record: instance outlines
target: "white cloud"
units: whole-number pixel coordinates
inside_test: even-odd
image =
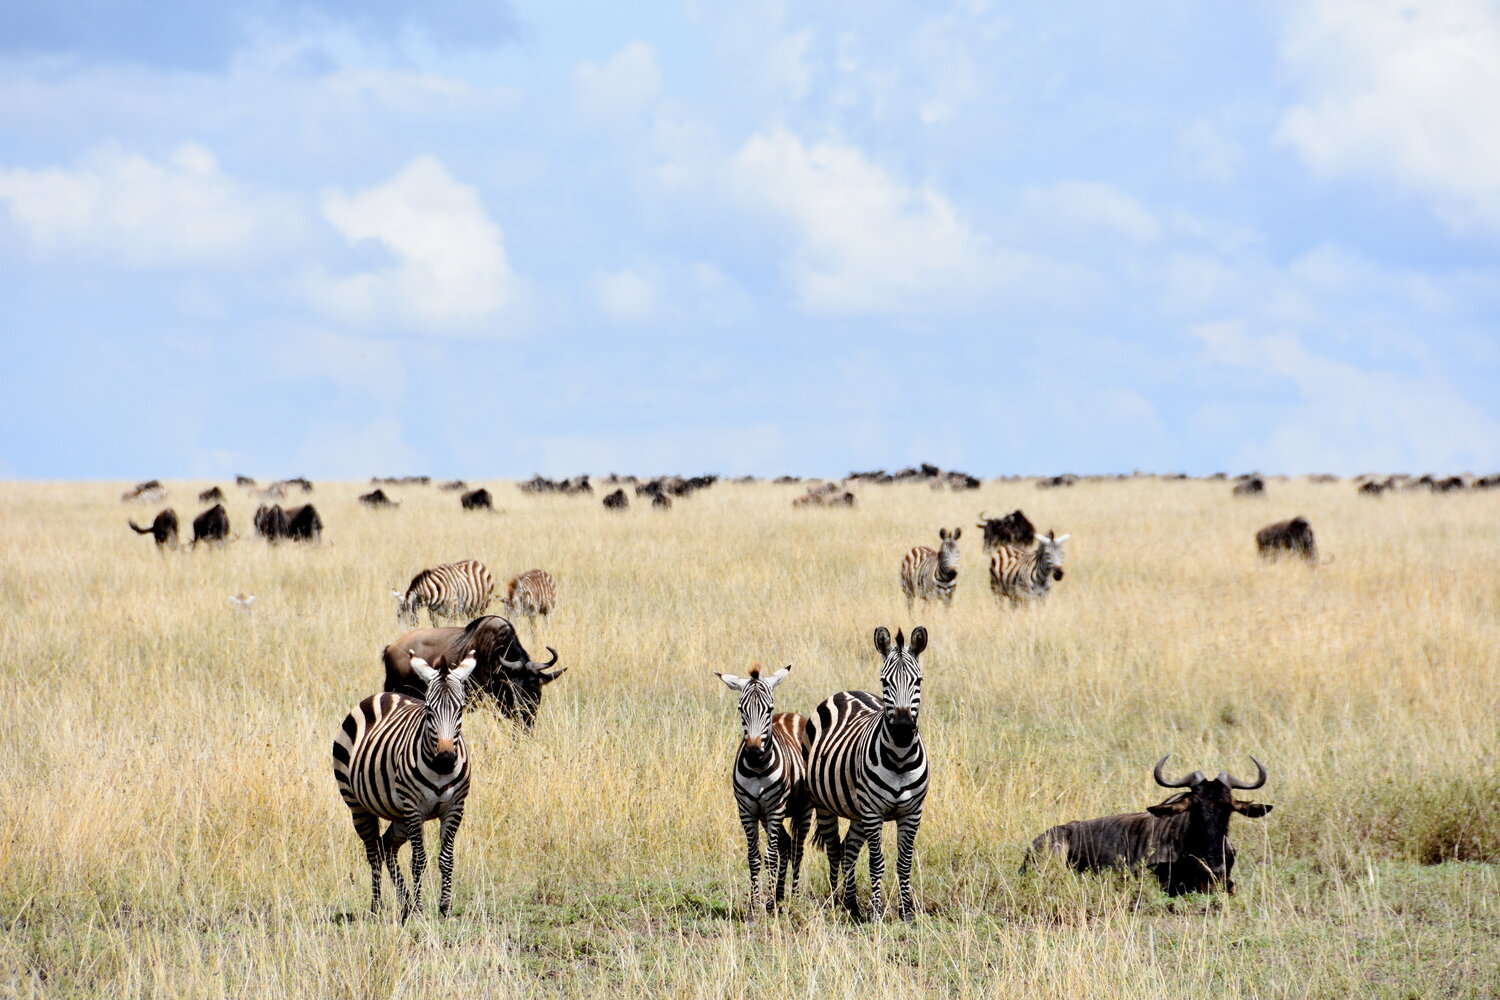
[[[602,311],[617,322],[636,323],[650,319],[658,312],[659,292],[654,282],[637,271],[629,268],[616,271],[596,274],[591,280],[595,297]]]
[[[948,199],[932,188],[908,185],[871,161],[855,146],[834,142],[807,144],[784,128],[752,135],[728,163],[731,182],[744,202],[773,213],[792,228],[796,245],[786,266],[803,307],[816,312],[853,314],[910,311],[941,306],[953,299],[970,297],[988,284],[1005,277],[1006,261],[966,225]]]
[[[432,331],[461,331],[493,318],[516,298],[517,288],[499,227],[487,216],[476,190],[457,181],[435,157],[422,155],[383,184],[352,194],[332,193],[323,199],[323,216],[350,242],[377,241],[396,259],[390,266],[347,276],[321,276],[313,282],[313,296],[327,311],[354,323],[410,322]]]
[[[1285,113],[1277,137],[1295,149],[1314,171],[1324,176],[1361,175],[1392,181],[1431,198],[1448,223],[1462,229],[1476,216],[1483,225],[1500,228],[1500,100],[1500,7],[1488,0],[1433,0],[1418,4],[1405,0],[1313,0],[1291,6],[1281,47],[1283,59],[1303,91],[1302,99]]]
[[[1264,441],[1245,446],[1236,455],[1238,465],[1301,472],[1325,470],[1349,474],[1371,469],[1452,471],[1495,467],[1500,461],[1500,424],[1467,400],[1449,380],[1433,373],[1409,375],[1386,371],[1373,371],[1311,353],[1294,333],[1285,332],[1264,336],[1251,336],[1239,322],[1217,322],[1192,329],[1214,362],[1288,380],[1297,388],[1301,401],[1282,410]]]
[[[654,47],[638,41],[627,44],[602,65],[589,62],[582,63],[575,69],[574,80],[580,109],[587,118],[602,121],[618,121],[631,118],[647,108],[662,91],[663,80]]]
[[[213,153],[198,144],[180,144],[163,163],[139,155],[110,151],[97,152],[74,169],[0,169],[0,202],[8,205],[11,217],[38,248],[48,252],[89,251],[116,256],[133,265],[149,266],[165,263],[196,263],[237,257],[256,246],[270,232],[289,223],[286,211],[269,199],[250,195],[220,170]]]
[[[1067,229],[1094,233],[1106,231],[1136,242],[1150,242],[1160,234],[1161,226],[1157,219],[1137,201],[1111,185],[1096,182],[1066,180],[1051,185],[1029,189],[1021,195],[1022,215],[1037,228],[1051,230]]]

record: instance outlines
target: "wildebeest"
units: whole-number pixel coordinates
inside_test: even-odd
[[[992,519],[988,518],[986,512],[981,512],[977,526],[983,529],[983,549],[990,552],[1003,544],[1031,545],[1035,538],[1035,527],[1019,508],[1002,518]]]
[[[175,511],[171,508],[167,508],[156,515],[150,527],[144,528],[138,526],[132,519],[127,522],[134,531],[140,534],[152,534],[157,547],[168,546],[175,547],[178,542],[179,521]]]
[[[651,498],[652,508],[659,510],[670,510],[672,506],[672,499],[659,490],[650,494]]]
[[[1356,490],[1359,494],[1379,497],[1385,493],[1390,487],[1387,483],[1379,481],[1368,481],[1361,484]]]
[[[1236,854],[1228,840],[1228,825],[1232,812],[1256,819],[1271,811],[1273,806],[1235,799],[1231,791],[1258,789],[1266,783],[1266,768],[1253,757],[1259,778],[1247,783],[1222,770],[1215,779],[1206,779],[1199,770],[1176,782],[1166,780],[1161,770],[1169,755],[1158,760],[1152,774],[1161,787],[1183,790],[1142,812],[1071,822],[1050,828],[1035,839],[1028,850],[1022,872],[1048,854],[1056,855],[1077,871],[1095,871],[1109,867],[1130,868],[1143,865],[1149,868],[1169,895],[1211,891],[1219,887],[1233,894],[1232,870]]]
[[[255,479],[241,474],[235,476],[235,482],[237,486],[246,487],[255,487],[257,484]]]
[[[424,698],[425,689],[410,667],[411,650],[424,659],[439,655],[458,656],[474,649],[477,666],[467,683],[473,689],[482,691],[493,698],[501,713],[530,729],[534,724],[544,688],[568,668],[553,670],[558,658],[555,650],[547,646],[551,659],[545,663],[534,662],[519,641],[511,623],[504,617],[489,615],[474,619],[467,626],[419,629],[408,632],[386,647],[382,655],[385,672],[385,690]]]
[[[281,481],[284,485],[289,486],[295,485],[300,487],[303,493],[311,493],[313,490],[313,484],[304,477],[295,477]]]
[[[491,493],[486,489],[482,487],[462,494],[460,498],[461,507],[466,510],[493,510]]]
[[[273,543],[288,536],[288,520],[285,511],[278,505],[261,505],[257,509],[253,518],[253,522],[256,533]]]
[[[1241,497],[1263,495],[1265,494],[1265,483],[1259,476],[1251,476],[1236,484],[1232,489],[1232,495]]]
[[[378,487],[372,491],[359,496],[357,501],[366,506],[374,508],[397,506],[400,502],[391,500],[382,489]]]
[[[206,503],[224,500],[224,494],[222,489],[216,485],[202,491],[198,495],[198,501]]]
[[[324,526],[318,513],[312,503],[286,509],[286,537],[291,540],[317,542],[321,540],[321,532]]]
[[[618,488],[614,491],[603,498],[602,504],[606,509],[617,510],[623,510],[627,509],[629,505],[627,496],[622,488]]]
[[[122,502],[139,501],[156,502],[165,498],[168,492],[159,480],[153,479],[138,483],[131,489],[121,495]]]
[[[1255,536],[1259,555],[1264,558],[1277,558],[1284,554],[1295,555],[1314,563],[1319,559],[1312,529],[1305,518],[1299,516],[1292,519],[1271,524],[1259,530]]]
[[[230,528],[228,516],[224,506],[220,503],[199,514],[193,521],[194,536],[191,543],[194,547],[200,542],[219,543],[228,539]]]
[[[462,492],[469,490],[467,483],[462,480],[453,480],[442,483],[439,487],[440,490]]]

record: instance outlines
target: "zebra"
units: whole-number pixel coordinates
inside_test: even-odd
[[[991,588],[997,598],[1007,598],[1014,604],[1019,604],[1030,598],[1045,599],[1053,582],[1062,578],[1064,557],[1062,546],[1071,535],[1056,537],[1053,531],[1046,536],[1037,535],[1038,546],[1030,551],[1024,546],[1012,543],[1001,544],[992,555],[990,565]]]
[[[482,614],[492,600],[494,585],[489,569],[476,560],[468,559],[423,570],[414,577],[404,595],[393,589],[391,594],[398,598],[397,619],[409,628],[417,626],[419,610],[425,605],[432,624],[435,628],[439,618],[468,619]]]
[[[784,898],[788,865],[791,870],[791,892],[795,894],[800,874],[803,846],[812,824],[812,805],[807,795],[806,766],[802,753],[802,742],[807,720],[794,713],[773,713],[773,691],[791,671],[791,664],[762,680],[758,662],[746,678],[715,672],[725,685],[740,692],[739,707],[744,735],[736,756],[731,783],[746,839],[750,879],[750,900],[747,916],[753,919],[762,902],[759,827],[765,825],[767,841],[764,866],[776,879],[774,897],[763,900],[768,913]],[[783,822],[791,821],[790,836]]]
[[[909,646],[899,630],[893,642],[887,627],[876,628],[873,643],[884,659],[881,671],[882,696],[862,691],[839,692],[819,705],[807,726],[803,749],[807,759],[809,793],[817,814],[815,844],[825,847],[830,865],[830,894],[836,901],[841,877],[845,907],[856,920],[861,918],[855,898],[855,867],[862,848],[867,842],[870,850],[871,916],[878,920],[883,914],[882,882],[884,865],[881,837],[884,822],[897,823],[899,902],[901,919],[909,921],[915,917],[910,882],[915,842],[928,785],[927,757],[917,725],[922,671],[917,658],[927,646],[926,628],[914,627]],[[850,819],[846,840],[840,841],[839,817]]]
[[[901,588],[907,603],[908,613],[911,613],[914,597],[920,597],[924,600],[938,599],[951,606],[958,573],[958,541],[962,528],[954,528],[951,533],[945,528],[939,531],[941,545],[938,551],[923,545],[914,546],[903,559],[900,574]]]
[[[532,569],[511,578],[507,585],[504,607],[507,615],[513,618],[517,613],[527,617],[533,632],[535,632],[537,615],[548,615],[556,604],[556,582],[549,572],[538,569]]]
[[[425,700],[388,692],[365,698],[344,720],[332,746],[334,775],[371,868],[372,912],[379,912],[382,859],[387,866],[401,902],[402,920],[421,908],[422,880],[427,861],[421,824],[427,819],[439,818],[441,844],[438,861],[441,877],[440,914],[448,916],[451,906],[454,839],[460,826],[471,774],[460,724],[465,700],[464,682],[477,664],[472,650],[455,669],[440,657],[433,666],[415,655],[410,665],[427,687]],[[412,843],[411,872],[413,891],[410,900],[398,866],[397,852],[408,839]],[[390,821],[383,836],[379,832],[381,819]]]

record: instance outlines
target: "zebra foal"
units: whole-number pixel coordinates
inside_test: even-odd
[[[412,580],[404,594],[393,589],[391,594],[398,598],[397,616],[399,621],[408,628],[417,627],[420,608],[427,607],[432,626],[436,627],[440,617],[467,620],[483,613],[492,600],[494,588],[493,579],[488,569],[477,560],[467,559],[422,570]]]
[[[1046,536],[1037,535],[1037,546],[1034,550],[1015,543],[1002,543],[991,556],[990,569],[991,588],[997,598],[1005,598],[1017,605],[1029,599],[1045,600],[1054,581],[1062,579],[1064,558],[1062,546],[1071,535],[1056,537],[1053,531]]]
[[[914,546],[903,559],[900,574],[901,588],[906,600],[909,614],[912,610],[914,598],[920,597],[924,600],[941,600],[944,604],[951,605],[957,581],[959,556],[957,543],[962,529],[957,527],[950,532],[944,528],[939,531],[941,546],[936,550],[923,545]]]
[[[427,862],[422,829],[425,820],[439,818],[441,843],[438,861],[441,877],[440,914],[447,916],[451,907],[454,840],[460,826],[471,774],[460,724],[465,700],[464,682],[476,666],[474,650],[457,667],[451,668],[441,656],[433,666],[413,654],[410,667],[427,686],[425,701],[390,692],[365,698],[344,720],[332,746],[333,773],[371,867],[372,912],[379,912],[382,862],[387,865],[401,903],[402,919],[421,909],[422,881]],[[398,865],[397,852],[408,839],[412,844],[411,873],[413,887],[410,899]],[[381,819],[390,822],[382,836]]]
[[[875,647],[884,659],[881,671],[881,697],[862,691],[839,692],[820,704],[808,723],[804,747],[807,759],[809,793],[817,815],[816,843],[826,848],[830,867],[830,893],[836,900],[842,878],[844,905],[855,919],[861,918],[855,895],[855,867],[861,850],[867,843],[870,850],[871,916],[878,920],[884,913],[882,886],[885,865],[881,839],[884,822],[897,823],[897,868],[900,916],[909,922],[915,915],[910,882],[915,843],[928,784],[928,763],[917,724],[920,699],[921,669],[918,657],[928,644],[926,628],[915,627],[908,646],[899,630],[894,640],[883,625],[874,632]],[[839,840],[839,818],[850,820],[846,840]]]
[[[740,692],[739,709],[744,733],[735,760],[731,782],[740,819],[746,837],[751,897],[746,917],[753,919],[763,902],[769,913],[784,896],[787,868],[791,869],[791,891],[795,894],[800,873],[803,845],[812,823],[812,805],[808,798],[802,742],[807,720],[793,713],[773,713],[773,690],[789,675],[791,664],[762,680],[758,663],[753,666],[747,678],[714,672],[729,688]],[[762,893],[759,829],[763,825],[766,831],[765,868],[776,880],[774,896]],[[785,821],[791,821],[790,835],[785,828]]]
[[[555,579],[548,572],[538,569],[532,569],[513,577],[508,581],[504,605],[507,616],[513,618],[518,614],[526,616],[533,632],[535,632],[537,615],[548,615],[555,607],[557,595]]]

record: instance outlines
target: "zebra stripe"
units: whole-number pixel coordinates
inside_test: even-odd
[[[469,559],[425,569],[413,578],[404,596],[400,598],[397,614],[400,621],[408,627],[416,627],[420,608],[427,607],[432,626],[437,627],[439,618],[468,619],[482,614],[492,600],[494,587],[490,572],[481,562]]]
[[[512,578],[508,582],[504,605],[507,615],[511,617],[520,614],[527,617],[533,630],[535,630],[536,616],[549,614],[556,604],[556,583],[548,572],[538,569],[531,569]]]
[[[908,612],[912,611],[913,599],[920,596],[923,600],[940,600],[950,605],[955,591],[958,572],[958,552],[957,541],[961,534],[961,528],[955,528],[951,533],[946,529],[939,529],[941,545],[938,550],[919,545],[912,548],[903,559],[900,574],[901,588],[907,602]]]
[[[461,728],[465,681],[476,666],[473,650],[457,668],[450,669],[440,657],[436,667],[413,655],[411,669],[427,684],[426,701],[390,692],[365,698],[344,720],[332,746],[333,773],[371,867],[372,912],[379,911],[382,861],[388,868],[401,903],[403,919],[421,908],[422,881],[427,861],[421,825],[428,819],[439,818],[441,843],[438,862],[441,876],[440,914],[448,915],[451,905],[454,840],[460,826],[471,774]],[[412,843],[411,872],[413,891],[409,901],[396,854],[407,839]],[[381,819],[390,821],[383,835],[379,832]]]
[[[1055,538],[1050,532],[1048,536],[1037,536],[1037,547],[1033,550],[1010,542],[999,546],[991,557],[990,568],[991,587],[996,597],[1009,599],[1015,605],[1031,598],[1045,600],[1053,582],[1063,577],[1063,544],[1071,535]]]
[[[830,863],[830,893],[837,898],[841,878],[846,909],[858,920],[854,871],[862,846],[870,848],[871,914],[876,920],[885,912],[882,891],[884,864],[881,836],[884,822],[893,821],[897,824],[900,917],[906,921],[915,917],[910,882],[915,842],[928,785],[928,765],[917,723],[920,698],[921,668],[917,658],[927,645],[926,628],[914,628],[909,647],[898,630],[894,643],[886,627],[875,630],[875,646],[885,659],[881,670],[882,696],[878,698],[867,691],[838,692],[819,706],[808,724],[806,741],[809,793],[817,813],[816,842],[825,847]],[[850,820],[846,840],[839,840],[840,817]]]
[[[750,901],[747,915],[752,919],[762,904],[760,826],[766,827],[765,867],[776,879],[775,897],[765,898],[764,907],[769,913],[784,896],[787,870],[790,865],[794,894],[799,880],[803,845],[812,824],[812,806],[807,796],[806,768],[801,749],[807,719],[793,713],[773,713],[773,691],[790,672],[790,665],[762,680],[757,663],[746,678],[716,673],[728,687],[741,692],[739,707],[744,735],[737,752],[731,782],[740,819],[746,837],[750,884]],[[790,820],[790,834],[784,825]]]

